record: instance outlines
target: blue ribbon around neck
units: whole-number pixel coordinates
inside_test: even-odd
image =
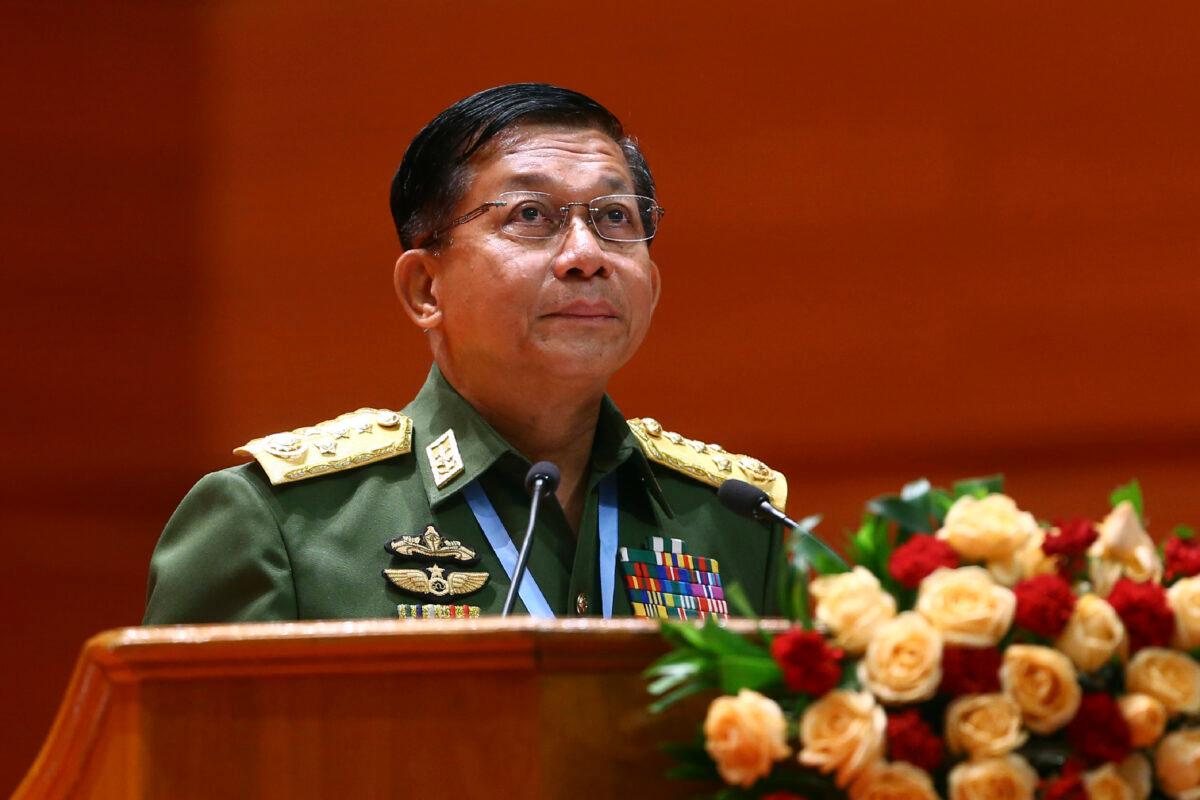
[[[611,618],[615,583],[618,529],[617,482],[615,471],[603,478],[599,486],[598,528],[599,532],[599,571],[601,587],[602,612],[605,618]],[[471,510],[511,581],[514,576],[519,551],[480,484],[476,479],[465,486],[463,492]],[[531,616],[537,618],[555,618],[554,614],[528,566],[517,593]]]

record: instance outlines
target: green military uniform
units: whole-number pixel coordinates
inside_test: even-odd
[[[206,475],[189,493],[169,521],[152,558],[145,623],[389,617],[415,609],[477,608],[484,614],[499,612],[511,581],[463,491],[473,483],[483,491],[516,547],[520,547],[528,517],[529,497],[523,482],[530,465],[446,381],[435,365],[419,395],[401,413],[367,408],[319,425],[255,440],[239,450],[254,455],[258,461]],[[585,507],[577,537],[553,497],[541,507],[528,569],[555,616],[598,615],[602,607],[598,536],[598,488],[607,475],[616,483],[618,544],[629,551],[650,551],[651,536],[680,541],[688,555],[715,560],[723,586],[739,582],[757,611],[765,611],[780,552],[779,529],[735,515],[719,505],[714,487],[729,476],[757,482],[781,509],[786,497],[786,480],[757,461],[665,431],[652,419],[626,421],[608,397],[603,399],[589,467]],[[617,563],[612,615],[633,614],[627,582]],[[430,545],[449,557],[429,559]],[[519,599],[514,613],[526,613]]]

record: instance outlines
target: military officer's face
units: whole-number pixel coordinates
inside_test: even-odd
[[[535,219],[537,210],[510,205],[489,209],[478,218],[451,229],[431,256],[433,263],[430,291],[440,312],[433,325],[435,352],[460,375],[476,366],[490,372],[533,366],[565,379],[605,381],[633,355],[646,334],[659,293],[659,276],[645,242],[611,242],[600,239],[589,223],[586,207],[573,205],[562,228],[552,239],[532,239],[514,235],[524,229],[511,223],[515,215]],[[452,219],[510,192],[539,192],[550,196],[554,206],[587,201],[602,195],[635,193],[634,184],[624,156],[617,144],[600,131],[528,124],[497,137],[473,163],[468,190],[453,211]]]

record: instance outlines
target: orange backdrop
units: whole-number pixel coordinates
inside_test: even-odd
[[[794,513],[824,512],[830,537],[855,522],[862,500],[923,474],[937,481],[1002,470],[1021,503],[1041,516],[1103,512],[1109,489],[1136,474],[1146,488],[1153,530],[1200,517],[1200,378],[1196,370],[1200,184],[1198,47],[1200,14],[1194,4],[901,3],[567,4],[492,3],[261,2],[10,5],[0,69],[5,92],[3,253],[8,299],[4,346],[9,384],[0,511],[7,546],[0,567],[5,665],[0,786],[15,784],[45,733],[81,640],[92,631],[139,621],[148,556],[167,514],[200,473],[234,463],[229,450],[252,436],[305,424],[363,405],[402,406],[422,382],[429,356],[391,298],[390,269],[397,252],[386,203],[387,184],[409,138],[438,110],[481,87],[517,80],[548,80],[580,89],[608,104],[643,141],[669,212],[655,249],[666,289],[648,344],[612,388],[628,415],[653,415],[682,433],[756,455],[789,474]]]

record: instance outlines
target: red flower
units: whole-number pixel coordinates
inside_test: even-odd
[[[917,588],[922,579],[940,567],[957,568],[960,562],[956,553],[948,544],[930,535],[915,535],[894,550],[889,561],[888,568],[891,575],[902,585],[911,589]]]
[[[840,662],[844,652],[838,648],[830,648],[820,633],[793,628],[775,637],[771,644],[771,654],[783,670],[785,683],[790,690],[815,696],[822,695],[835,687],[840,680],[842,672]]]
[[[1061,774],[1055,778],[1042,781],[1043,800],[1087,800],[1086,790],[1082,781],[1082,772],[1083,766],[1074,758],[1070,758],[1065,763]]]
[[[1114,698],[1106,693],[1087,693],[1083,697],[1076,715],[1067,727],[1067,739],[1077,753],[1093,765],[1105,762],[1120,762],[1132,752],[1131,731]]]
[[[1046,533],[1042,546],[1042,551],[1048,556],[1062,555],[1068,558],[1084,555],[1090,546],[1096,539],[1098,535],[1094,525],[1090,520],[1083,518],[1075,518],[1067,520],[1057,521],[1053,529]]]
[[[1129,637],[1131,654],[1147,646],[1166,647],[1171,640],[1175,623],[1174,614],[1168,605],[1164,589],[1155,582],[1139,583],[1123,578],[1117,581],[1107,600],[1121,618]]]
[[[1165,579],[1172,582],[1178,578],[1189,577],[1200,573],[1200,538],[1194,538],[1186,540],[1171,535],[1164,543]]]
[[[941,740],[915,710],[910,709],[905,711],[888,715],[887,732],[888,756],[893,761],[905,761],[930,772],[936,770],[941,764],[943,757],[943,748]]]
[[[1001,654],[997,648],[974,648],[946,646],[943,651],[941,692],[954,696],[966,694],[996,692],[1000,691],[999,671],[1001,664]]]
[[[1016,624],[1041,636],[1049,638],[1057,637],[1065,627],[1070,618],[1076,602],[1076,598],[1068,582],[1058,575],[1041,575],[1019,582],[1013,589],[1017,601],[1015,615]]]

